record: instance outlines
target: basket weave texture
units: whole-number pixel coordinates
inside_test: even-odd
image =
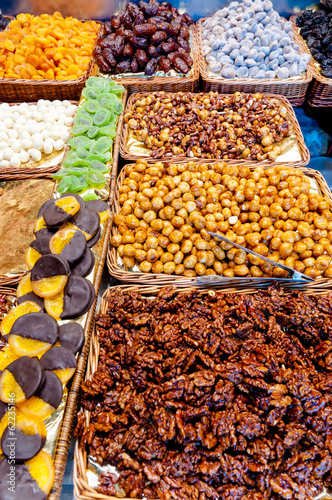
[[[244,288],[265,288],[270,285],[272,281],[278,281],[269,279],[241,277],[233,278],[227,278],[220,276],[213,276],[188,278],[181,276],[173,275],[148,273],[129,271],[121,268],[118,263],[118,258],[117,249],[109,245],[107,256],[107,263],[109,274],[114,278],[121,282],[132,283],[138,286],[145,285],[153,285],[168,286],[173,284],[177,286],[209,286],[210,284],[218,281],[218,286]],[[300,167],[304,174],[314,179],[322,195],[326,196],[332,205],[332,194],[323,176],[319,171],[305,167]],[[321,288],[325,288],[329,289],[332,285],[332,279],[322,277],[310,282],[299,282],[288,280],[286,286],[292,288],[312,289]],[[118,178],[116,188],[114,206],[114,215],[120,214],[119,191],[121,186],[125,178],[125,170],[123,169]],[[117,226],[113,224],[111,237],[119,234]],[[249,169],[254,170],[252,166]]]
[[[290,121],[298,142],[301,154],[301,160],[289,162],[286,165],[295,167],[300,166],[304,166],[308,164],[310,160],[309,150],[305,144],[302,132],[294,111],[288,100],[283,96],[271,94],[266,94],[266,97],[278,99],[284,105],[287,110],[287,116]],[[192,160],[204,160],[200,158],[172,156],[170,156],[155,159],[147,153],[138,154],[130,153],[127,147],[127,143],[129,134],[129,127],[127,123],[125,123],[122,130],[120,145],[120,154],[122,158],[128,161],[135,161],[143,157],[147,162],[166,161],[170,161],[180,163],[185,163]],[[266,161],[261,162],[257,160],[237,159],[220,159],[219,161],[225,162],[231,165],[241,165],[245,162],[246,166],[256,166],[267,165],[271,166],[283,163],[279,162],[273,161]],[[140,98],[148,96],[148,93],[137,93],[130,96],[127,102],[125,113],[131,110],[135,101]],[[216,162],[216,159],[204,159],[206,163]],[[169,93],[171,97],[176,94]],[[224,95],[229,96],[229,94]]]
[[[220,76],[209,76],[203,51],[202,36],[202,24],[207,18],[202,18],[197,22],[198,40],[199,54],[200,72],[202,79],[203,90],[207,92],[211,90],[223,93],[233,93],[238,91],[254,93],[256,92],[278,94],[285,96],[293,106],[300,106],[304,103],[309,84],[313,77],[310,64],[304,76],[299,76],[286,79],[261,79],[247,78],[227,79]],[[298,34],[297,30],[293,28],[294,40],[297,45],[299,45],[301,54],[307,52]]]

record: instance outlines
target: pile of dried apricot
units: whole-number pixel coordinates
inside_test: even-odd
[[[39,16],[34,16],[30,14],[19,14],[16,19],[11,22],[7,30],[0,34],[0,77],[7,78],[41,80],[46,79],[67,80],[76,79],[82,76],[87,69],[100,25],[94,21],[87,21],[83,22],[71,17],[64,18],[58,11],[51,15],[43,14]]]

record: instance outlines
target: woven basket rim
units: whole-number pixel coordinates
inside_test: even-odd
[[[75,443],[73,478],[74,480],[74,492],[76,500],[118,500],[118,497],[98,493],[95,489],[89,486],[86,472],[87,466],[88,456],[86,448],[80,446],[78,438]],[[137,292],[144,296],[155,296],[164,286],[138,285],[121,285],[108,288],[104,293],[97,309],[98,314],[107,312],[107,299],[114,289],[121,289],[124,293]],[[91,337],[91,349],[88,357],[87,368],[84,379],[85,381],[89,379],[97,368],[98,364],[100,349],[97,332],[96,331],[96,325],[94,325],[93,331]],[[177,293],[187,293],[188,291],[197,290],[204,294],[210,293],[214,291],[220,291],[223,293],[236,294],[234,295],[242,294],[247,295],[256,293],[260,290],[245,289],[241,290],[232,288],[221,290],[219,287],[203,288],[188,285],[186,288],[175,287]],[[306,290],[302,293],[309,296],[314,296],[325,295],[331,291],[328,289]],[[85,423],[88,424],[90,419],[90,411],[84,410],[85,419]],[[130,500],[126,498],[122,500]]]
[[[202,286],[208,286],[207,282],[197,281],[197,277],[193,278],[188,278],[181,276],[161,274],[126,271],[119,266],[117,262],[117,249],[109,245],[107,257],[107,263],[109,274],[114,278],[122,282],[135,283],[142,285],[148,282],[158,285],[169,285],[173,283],[179,286],[197,285]],[[237,278],[229,279],[219,276],[219,284],[225,286],[229,283],[233,283],[233,286],[240,287],[263,287],[268,285],[268,280],[264,280],[260,278]],[[332,207],[332,194],[325,179],[319,171],[306,167],[298,167],[306,176],[314,178],[322,194],[327,197]],[[332,279],[321,277],[312,282],[287,282],[287,286],[294,288],[298,288],[311,289],[328,287],[332,287]],[[125,169],[123,169],[118,176],[115,192],[114,207],[114,216],[120,213],[119,190],[123,183],[125,176]],[[112,236],[119,234],[117,226],[113,224],[112,231]],[[265,171],[271,166],[262,166]],[[254,170],[256,166],[249,166],[250,170]],[[212,280],[217,280],[217,278],[212,278]]]
[[[192,32],[192,40],[193,46],[191,51],[193,60],[192,73],[191,75],[181,77],[171,76],[152,76],[148,78],[137,77],[127,78],[116,78],[116,82],[125,86],[137,85],[141,85],[143,90],[145,86],[157,84],[159,85],[164,84],[182,84],[191,82],[195,82],[199,77],[199,60],[198,39],[197,30],[195,25],[191,25],[190,28]],[[112,78],[112,73],[107,74]],[[101,35],[98,33],[98,37]]]
[[[206,163],[212,163],[217,161],[222,162],[220,161],[233,165],[240,165],[245,162],[248,166],[250,165],[261,166],[265,165],[274,166],[280,165],[284,163],[288,166],[304,166],[308,164],[310,160],[310,154],[304,140],[303,134],[292,106],[286,97],[277,94],[263,93],[264,97],[266,97],[280,100],[287,109],[287,116],[291,123],[301,152],[302,160],[287,162],[249,160],[241,159],[206,159],[187,157],[169,156],[156,159],[147,154],[137,154],[129,153],[127,149],[127,141],[129,133],[129,127],[127,123],[124,123],[121,136],[120,147],[120,153],[122,158],[128,161],[135,161],[140,158],[144,158],[149,163],[159,161],[182,163],[186,163],[193,160],[198,161],[203,161]],[[134,101],[139,96],[143,97],[148,95],[152,92],[140,92],[131,94],[126,104],[125,114],[131,109]],[[233,94],[225,93],[218,93],[223,96],[230,96]],[[173,95],[178,94],[173,92],[164,92],[169,95]],[[197,93],[205,93],[203,92],[194,92]]]
[[[216,83],[234,85],[250,85],[248,84],[257,85],[274,85],[295,86],[310,82],[313,77],[311,70],[311,66],[308,64],[305,76],[301,77],[291,77],[295,79],[293,81],[291,78],[285,79],[266,79],[244,78],[229,79],[218,76],[209,76],[203,52],[202,35],[202,23],[210,17],[206,17],[198,20],[197,23],[198,41],[199,51],[200,73],[203,80],[210,83]],[[304,47],[296,30],[293,27],[294,42],[298,44],[302,53],[306,52]]]

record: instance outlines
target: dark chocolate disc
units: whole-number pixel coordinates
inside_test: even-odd
[[[57,339],[58,333],[58,325],[56,320],[50,315],[39,312],[35,313],[30,313],[22,316],[15,320],[10,331],[10,334],[18,335],[21,337],[28,338],[48,343],[53,345]]]
[[[86,203],[86,208],[90,209],[88,210],[93,210],[98,212],[99,213],[100,213],[111,210],[110,209],[110,207],[107,202],[100,200],[91,200],[87,202]]]
[[[34,302],[44,310],[45,310],[44,304],[44,300],[43,298],[38,296],[33,292],[28,292],[28,293],[22,296],[17,298],[17,304],[20,304],[27,301],[31,301]]]
[[[4,402],[0,401],[0,422],[1,420],[7,411],[8,409],[8,404],[6,403],[2,403]]]
[[[54,276],[69,275],[70,271],[69,265],[67,261],[63,257],[53,254],[47,254],[49,255],[44,255],[38,259],[31,271],[30,281],[35,281]]]
[[[86,238],[84,234],[80,231],[76,229],[74,236],[70,240],[68,244],[66,244],[62,251],[59,255],[64,258],[70,263],[73,263],[81,259],[86,249]]]
[[[96,233],[100,226],[100,217],[98,212],[85,208],[79,210],[72,218],[73,223],[80,229],[88,234],[93,236]]]
[[[79,316],[83,314],[90,302],[91,298],[91,289],[89,285],[89,281],[82,277],[78,276],[69,276],[65,289],[63,301],[63,311],[60,316],[61,319],[71,319]]]
[[[18,428],[14,426],[14,429],[8,427],[5,429],[1,439],[1,446],[3,453],[6,457],[11,458],[13,451],[13,445],[14,443],[15,455],[15,461],[22,462],[29,460],[35,456],[43,447],[45,443],[46,439],[39,434],[38,433],[33,435],[29,434],[25,434]]]
[[[60,404],[62,398],[63,392],[62,382],[56,374],[50,371],[45,371],[45,380],[43,385],[39,391],[34,396],[42,400],[46,403],[50,405],[56,410]]]
[[[73,353],[69,350],[63,347],[55,346],[50,349],[44,353],[40,360],[45,370],[52,371],[61,369],[76,368],[76,359]]]
[[[87,246],[90,248],[94,246],[99,240],[101,232],[101,229],[100,226],[98,230],[93,237],[88,240],[87,241]]]
[[[43,383],[45,375],[44,374],[43,366],[40,361],[37,357],[22,356],[14,361],[8,365],[4,371],[8,371],[12,373],[12,374],[24,393],[27,399],[31,397],[39,390]]]
[[[43,255],[48,254],[50,253],[49,242],[54,233],[50,231],[46,228],[43,228],[35,233],[35,235],[36,239],[31,242],[30,245],[33,248]]]
[[[82,258],[78,261],[75,263],[71,265],[71,275],[74,276],[80,276],[84,277],[88,275],[89,275],[93,268],[95,263],[95,257],[93,253],[90,248],[86,248]]]
[[[62,195],[61,194],[60,198],[64,198],[70,196],[72,196],[76,198],[80,205],[80,208],[85,208],[86,206],[86,202],[78,195],[74,193],[66,193]]]
[[[60,206],[56,205],[56,200],[53,200],[53,203],[49,204],[45,209],[43,215],[46,225],[50,227],[58,227],[67,221],[71,218],[71,214],[62,209]]]
[[[82,326],[78,323],[74,322],[70,322],[62,325],[59,328],[59,341],[62,347],[67,348],[75,354],[81,349],[84,343],[84,331]]]
[[[5,458],[0,462],[0,500],[46,500],[47,496],[39,487],[36,481],[32,477],[27,466],[23,464],[19,464],[11,465],[9,460]]]
[[[40,208],[38,212],[37,218],[41,218],[39,217],[43,216],[45,210],[48,206],[54,202],[54,200],[52,199],[45,201],[44,203]]]

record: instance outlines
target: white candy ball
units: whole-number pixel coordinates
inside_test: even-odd
[[[0,141],[2,141],[7,142],[8,138],[8,136],[6,132],[5,131],[1,131],[0,134]]]
[[[43,114],[38,111],[34,111],[32,115],[32,117],[35,121],[39,122],[43,121]]]
[[[30,139],[31,137],[30,133],[26,130],[24,130],[20,135],[21,140]]]
[[[62,105],[67,108],[72,105],[70,102],[71,101],[65,100],[63,102],[62,100]]]
[[[63,130],[60,135],[60,139],[64,141],[66,144],[69,139],[70,135],[70,134],[67,130]]]
[[[50,123],[45,123],[44,126],[44,130],[46,130],[51,131],[53,127],[52,126]]]
[[[43,150],[45,154],[51,154],[53,151],[53,141],[48,138],[44,140]]]
[[[3,159],[3,150],[1,150],[0,153],[0,163]]]
[[[73,105],[69,106],[66,110],[67,117],[68,116],[74,116],[76,113],[77,106]]]
[[[24,116],[25,116],[26,120],[27,120],[31,119],[32,115],[31,111],[29,110],[27,110]]]
[[[36,149],[32,148],[28,150],[28,152],[32,160],[37,161],[37,162],[41,160],[42,155],[40,151]]]
[[[41,133],[41,134],[44,140],[45,139],[46,139],[50,137],[50,134],[48,130],[43,130]]]
[[[54,125],[55,120],[53,114],[48,113],[44,113],[43,118],[44,122],[47,123],[51,123],[49,124]]]
[[[49,133],[49,135],[52,139],[57,140],[60,138],[60,130],[57,128],[53,128]]]
[[[1,141],[0,144],[0,151],[3,150],[8,147],[8,137],[5,141]]]
[[[13,129],[9,129],[8,132],[8,137],[11,138],[17,139],[18,138],[18,134],[17,130]]]
[[[14,167],[15,168],[20,167],[21,163],[20,157],[18,153],[14,154],[10,160],[10,167]]]
[[[13,138],[9,138],[8,141],[7,140],[9,146],[11,146],[15,141],[16,143],[16,139]]]
[[[40,150],[43,148],[43,144],[44,144],[43,138],[34,138],[36,139],[32,139],[33,144],[33,148]]]
[[[26,124],[27,119],[26,118],[25,116],[21,115],[17,118],[17,119],[15,123],[17,124],[21,124],[22,125]]]
[[[60,139],[56,141],[54,145],[54,149],[58,151],[60,151],[64,148],[65,144],[63,140]]]
[[[7,159],[9,162],[14,153],[12,149],[13,148],[7,147],[3,150],[3,157],[6,161]]]
[[[31,139],[25,139],[21,141],[22,148],[25,150],[28,150],[33,147],[33,143]]]
[[[7,128],[12,128],[14,123],[12,119],[8,117],[7,117],[2,121],[3,125]]]
[[[21,143],[21,141],[17,140],[16,140],[12,143],[11,147],[14,152],[18,153],[20,152],[22,148]]]
[[[73,118],[68,116],[65,121],[65,125],[69,127],[72,126],[73,122],[74,124],[74,120]]]
[[[19,152],[20,159],[22,163],[25,163],[29,161],[30,157],[28,152],[24,150],[21,150],[20,154]]]
[[[19,112],[16,111],[11,114],[11,118],[15,121],[21,116]]]
[[[4,168],[6,168],[10,167],[10,162],[6,160],[2,160],[0,163],[0,166]]]

